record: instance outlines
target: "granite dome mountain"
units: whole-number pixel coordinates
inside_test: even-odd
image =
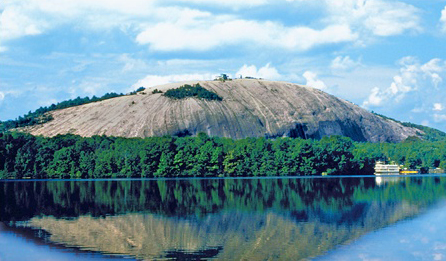
[[[383,142],[399,142],[411,136],[419,136],[422,131],[376,115],[352,103],[333,96],[317,89],[291,83],[253,79],[239,79],[227,81],[202,81],[175,83],[148,88],[133,95],[128,95],[59,110],[48,112],[54,119],[43,124],[26,127],[21,129],[34,135],[52,136],[69,133],[84,136],[102,135],[128,137],[141,137],[171,135],[184,136],[204,132],[211,136],[229,137],[236,139],[251,137],[285,137],[318,138],[329,135],[345,135],[356,141]],[[207,90],[218,95],[221,100],[211,100],[192,97],[173,99],[166,96],[164,92],[184,85],[197,83]]]

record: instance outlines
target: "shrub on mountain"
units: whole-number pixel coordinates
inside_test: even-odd
[[[182,99],[190,97],[193,97],[201,99],[212,100],[220,101],[223,99],[215,93],[208,90],[204,88],[197,83],[197,84],[192,85],[186,84],[178,88],[170,89],[165,92],[164,96],[174,99]]]

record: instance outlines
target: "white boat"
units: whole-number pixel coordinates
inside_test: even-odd
[[[400,169],[399,165],[393,164],[385,164],[384,162],[378,161],[377,161],[375,165],[375,175],[386,175],[399,174],[400,170]]]

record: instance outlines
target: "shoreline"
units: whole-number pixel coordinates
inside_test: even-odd
[[[419,174],[403,175],[399,174],[391,175],[336,175],[328,176],[330,175],[298,176],[260,176],[254,177],[250,176],[242,177],[171,177],[149,178],[101,178],[93,179],[95,178],[83,179],[0,179],[0,182],[26,182],[31,181],[35,182],[50,181],[156,181],[165,180],[169,181],[182,180],[238,180],[269,179],[322,179],[345,178],[353,178],[394,177],[442,177],[446,176],[446,173],[435,173],[431,174]]]

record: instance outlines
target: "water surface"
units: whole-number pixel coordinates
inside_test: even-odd
[[[358,259],[362,256],[385,259],[392,253],[397,256],[406,251],[407,257],[418,258],[422,256],[428,259],[444,257],[443,233],[427,233],[420,236],[429,252],[411,251],[409,246],[400,243],[415,237],[415,232],[409,228],[423,229],[423,224],[429,224],[428,230],[446,231],[442,216],[446,216],[446,205],[442,203],[446,196],[446,176],[427,176],[405,177],[393,177],[291,178],[154,180],[17,181],[0,182],[0,214],[2,225],[0,232],[0,258],[12,257],[15,250],[8,245],[40,253],[42,260],[61,260],[62,255],[67,259],[116,258],[122,257],[140,259],[245,259],[249,260],[272,259],[282,260],[316,258]],[[384,242],[383,249],[389,249],[383,256],[378,253],[386,251],[371,250],[380,242]],[[7,243],[10,238],[15,239],[14,244]]]

